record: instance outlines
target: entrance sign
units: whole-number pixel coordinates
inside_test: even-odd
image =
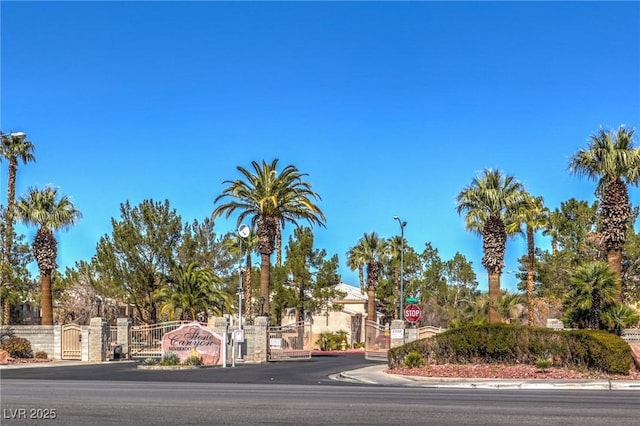
[[[170,353],[176,354],[182,362],[186,361],[190,356],[196,355],[200,357],[203,365],[214,365],[218,363],[221,353],[222,337],[216,333],[196,322],[192,323],[184,324],[177,329],[164,334],[162,338],[162,351],[163,355]]]
[[[404,319],[410,322],[416,322],[420,319],[421,315],[421,311],[418,305],[414,304],[409,304],[411,305],[406,306],[404,310]]]

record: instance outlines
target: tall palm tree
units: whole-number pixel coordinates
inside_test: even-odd
[[[637,185],[640,180],[640,149],[633,146],[634,130],[622,126],[615,132],[601,129],[590,137],[590,143],[587,148],[579,150],[572,158],[569,166],[571,172],[598,181],[596,193],[601,200],[599,212],[600,231],[607,254],[607,261],[618,278],[617,300],[621,300],[621,268],[622,252],[626,239],[631,213],[627,185]]]
[[[52,272],[57,266],[56,262],[57,252],[57,242],[54,235],[55,231],[68,228],[75,224],[82,217],[81,213],[67,196],[61,196],[58,200],[58,190],[48,186],[43,189],[30,188],[26,196],[21,197],[15,206],[17,215],[25,224],[39,227],[33,242],[33,251],[40,271],[41,285],[41,302],[42,312],[41,325],[53,325],[53,311],[51,281]]]
[[[355,270],[356,266],[360,270],[361,266],[366,265],[366,275],[368,299],[367,302],[367,320],[376,322],[376,312],[375,293],[379,282],[380,268],[382,262],[382,258],[385,254],[387,245],[385,240],[381,238],[374,232],[369,234],[365,233],[356,246],[350,249],[347,256],[351,270]]]
[[[279,174],[277,173],[278,159],[274,159],[271,163],[252,161],[252,171],[238,165],[237,169],[245,178],[222,182],[228,185],[214,202],[226,199],[231,199],[227,203],[217,206],[213,213],[214,218],[225,214],[227,218],[236,211],[240,211],[237,221],[238,226],[248,216],[251,220],[252,228],[257,228],[258,241],[258,250],[261,256],[260,292],[265,301],[265,311],[269,313],[271,255],[275,248],[276,228],[282,223],[288,222],[298,226],[298,221],[302,219],[313,225],[323,226],[326,219],[323,213],[315,203],[320,197],[304,179],[308,175],[300,172],[294,165],[287,165]]]
[[[4,255],[0,269],[0,285],[8,285],[10,273],[7,269],[11,269],[11,256],[13,241],[14,207],[15,203],[17,171],[19,162],[26,164],[35,160],[33,143],[27,140],[25,135],[21,133],[13,133],[1,136],[0,149],[0,160],[4,157],[8,162],[7,208],[5,212],[6,228]],[[11,306],[8,298],[5,298],[3,324],[9,324],[10,320]]]
[[[526,263],[527,271],[527,284],[526,288],[527,296],[528,320],[528,326],[535,326],[535,308],[534,285],[535,251],[535,234],[538,230],[547,229],[548,225],[548,209],[544,208],[543,197],[534,197],[527,193],[524,193],[524,200],[514,212],[506,226],[507,233],[522,232],[527,240],[527,259]],[[524,231],[520,228],[524,225]]]
[[[516,209],[523,199],[524,188],[512,175],[504,175],[498,170],[485,169],[482,175],[473,178],[471,184],[465,187],[457,196],[457,210],[458,214],[465,212],[465,223],[467,230],[481,234],[483,241],[483,254],[482,263],[488,273],[488,291],[490,298],[497,302],[500,296],[500,278],[504,264],[507,235],[505,227],[505,217]],[[488,322],[493,323],[501,321],[499,313],[492,304],[488,312]]]
[[[364,268],[366,263],[366,259],[365,255],[364,250],[361,244],[358,244],[350,249],[347,253],[347,266],[353,271],[358,269],[358,273],[360,286],[360,293],[364,295],[365,289]]]
[[[602,324],[601,315],[603,311],[613,304],[616,299],[617,284],[618,279],[615,273],[606,262],[598,261],[594,261],[585,264],[578,268],[573,274],[571,278],[571,283],[573,287],[573,293],[569,303],[573,305],[573,309],[582,313],[581,318],[577,318],[579,325],[592,329],[599,329]]]

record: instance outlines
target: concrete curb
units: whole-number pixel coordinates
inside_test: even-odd
[[[552,380],[534,379],[528,380],[506,379],[470,379],[403,376],[385,373],[386,365],[376,365],[356,370],[342,372],[329,377],[334,380],[371,385],[411,387],[483,389],[522,389],[573,390],[580,389],[603,390],[640,390],[640,381],[628,380]]]

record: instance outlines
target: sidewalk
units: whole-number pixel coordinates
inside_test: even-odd
[[[417,377],[388,374],[383,371],[388,368],[386,364],[379,364],[355,370],[347,371],[331,376],[333,380],[373,385],[409,387],[450,388],[485,389],[554,389],[558,390],[579,389],[622,390],[640,390],[640,381],[626,380],[558,380],[524,379],[520,380],[508,379],[470,379],[448,378]]]

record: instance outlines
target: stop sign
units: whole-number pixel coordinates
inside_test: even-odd
[[[418,305],[414,304],[410,304],[405,307],[404,312],[404,319],[410,322],[416,322],[420,319],[421,315],[421,311]]]

